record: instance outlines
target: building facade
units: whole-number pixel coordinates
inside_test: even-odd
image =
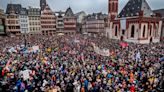
[[[152,11],[155,13],[161,14],[162,16],[162,24],[161,37],[161,41],[164,42],[164,9],[160,9]]]
[[[34,34],[41,34],[41,12],[39,8],[33,8],[29,7],[28,11],[29,25],[29,32],[31,35]]]
[[[82,30],[82,23],[83,19],[87,16],[85,12],[83,11],[76,13],[75,15],[77,19],[77,32],[82,33],[83,33]]]
[[[64,30],[64,16],[65,12],[60,11],[55,13],[56,15],[56,28],[58,33],[65,31]]]
[[[55,34],[56,30],[56,17],[53,13],[49,6],[47,4],[43,10],[42,12],[41,10],[41,26],[42,34],[45,35],[51,35]]]
[[[46,0],[40,0],[40,5],[41,11],[43,11],[47,4]]]
[[[6,25],[6,30],[7,34],[14,35],[20,35],[21,31],[20,33],[20,28],[19,13],[20,13],[19,10],[21,9],[21,5],[17,4],[9,4],[7,5],[6,16],[6,23],[5,21]]]
[[[106,30],[106,36],[112,39],[122,40],[124,41],[143,44],[154,42],[152,43],[159,42],[160,40],[160,39],[162,23],[160,15],[154,13],[151,9],[146,1],[147,0],[129,0],[128,2],[119,14],[117,14],[118,12],[118,0],[109,0],[108,21],[108,27]]]
[[[83,30],[83,32],[88,33],[90,35],[95,36],[100,35],[104,35],[105,33],[105,18],[108,16],[106,14],[98,13],[93,13],[93,14],[86,16],[83,21],[84,21],[82,26]]]
[[[28,27],[29,23],[28,19],[29,21],[28,17],[27,10],[26,8],[22,8],[20,11],[19,19],[20,23],[20,29],[21,33],[25,34],[23,33],[29,33],[29,29],[28,31],[29,25]]]
[[[76,19],[76,18],[71,8],[70,7],[66,10],[64,18],[64,33],[69,34],[75,34],[77,29],[76,26],[76,22],[77,24]]]
[[[0,11],[0,37],[2,35],[3,36],[4,35],[5,37],[6,33],[6,29],[5,22],[5,18],[6,18],[3,10],[1,8]]]

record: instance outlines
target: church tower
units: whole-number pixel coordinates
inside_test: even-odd
[[[108,0],[108,14],[109,20],[114,20],[118,13],[118,0]]]
[[[40,0],[40,5],[41,11],[45,9],[44,8],[46,7],[46,0]]]

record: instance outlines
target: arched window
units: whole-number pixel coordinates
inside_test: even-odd
[[[150,34],[149,34],[151,37],[152,33],[152,25],[150,25]]]
[[[118,3],[116,3],[116,13],[118,10]]]
[[[112,6],[112,11],[116,10],[115,9],[115,5],[113,1]]]
[[[145,37],[145,34],[146,28],[144,24],[143,31],[143,32],[142,36]]]
[[[131,30],[131,37],[134,38],[135,31],[135,27],[136,26],[132,25]]]
[[[117,36],[117,32],[118,30],[117,26],[115,26],[115,36]]]

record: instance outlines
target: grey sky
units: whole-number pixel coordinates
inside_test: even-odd
[[[53,11],[57,11],[61,10],[64,11],[70,6],[73,10],[75,13],[80,11],[84,11],[88,13],[99,12],[107,13],[108,5],[108,0],[47,0],[48,3]],[[17,4],[22,4],[22,6],[26,7],[30,6],[35,7],[39,7],[39,0],[12,0],[12,3]],[[164,8],[164,0],[147,0],[150,6],[153,10],[156,9]],[[0,0],[0,8],[5,9],[7,5],[11,0]],[[119,0],[119,11],[124,7],[128,0]]]

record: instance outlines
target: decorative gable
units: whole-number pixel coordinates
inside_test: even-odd
[[[74,16],[72,9],[70,7],[66,10],[65,15],[66,17],[70,17]]]

